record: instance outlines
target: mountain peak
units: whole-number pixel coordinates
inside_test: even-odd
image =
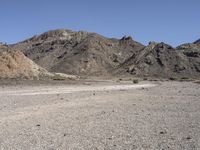
[[[200,45],[200,39],[198,39],[198,40],[193,43],[196,44]]]
[[[126,41],[132,41],[133,40],[131,36],[124,36],[119,40]]]
[[[146,46],[151,48],[151,49],[155,48],[160,49],[173,49],[173,47],[172,46],[167,44],[163,42],[159,43],[158,42],[150,41],[148,46]]]

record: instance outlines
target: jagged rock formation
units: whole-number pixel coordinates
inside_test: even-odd
[[[197,45],[200,47],[200,39],[196,41],[193,43]]]
[[[200,73],[200,57],[198,56],[194,58],[187,55],[183,52],[175,49],[169,45],[168,45],[164,43],[159,43],[151,42],[151,43],[137,54],[128,59],[125,63],[123,63],[120,67],[123,71],[123,69],[129,73],[137,76],[141,76],[160,77],[174,77],[172,76],[179,77],[199,77]]]
[[[176,76],[181,77],[200,77],[200,39],[193,43],[185,44],[181,45],[176,48],[173,47],[164,43],[151,42],[147,47],[135,41],[130,37],[124,37],[121,39],[109,39],[95,33],[90,33],[81,31],[75,32],[68,30],[52,30],[19,43],[11,46],[18,49],[19,49],[28,57],[44,68],[51,72],[57,72],[90,76],[125,75],[143,76],[166,77]]]
[[[182,51],[184,54],[190,58],[199,58],[200,56],[200,40],[198,40],[193,43],[189,43],[183,44],[177,47],[178,52],[179,51]]]

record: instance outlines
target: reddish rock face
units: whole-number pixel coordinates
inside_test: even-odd
[[[0,46],[0,78],[7,78],[5,79],[16,78],[33,79],[37,79],[41,76],[47,74],[49,73],[44,69],[35,64],[35,63],[24,55],[21,51],[16,51],[18,50],[11,49],[5,46]]]

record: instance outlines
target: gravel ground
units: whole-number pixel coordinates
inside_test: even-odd
[[[139,84],[134,84],[127,82],[119,83],[111,81],[107,82],[87,82],[78,84],[62,85],[36,85],[0,86],[0,149],[39,150],[52,150],[57,149],[66,150],[87,150],[91,149],[98,150],[132,150],[136,149],[141,150],[196,150],[200,149],[200,84],[196,84],[188,82],[173,82],[169,81],[161,82],[143,82]]]

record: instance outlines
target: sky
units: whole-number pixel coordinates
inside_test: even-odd
[[[120,38],[126,35],[128,36],[132,36],[134,40],[138,41],[146,45],[149,41],[164,42],[174,46],[189,42],[193,42],[198,39],[200,39],[200,0],[0,0],[0,41],[10,44],[22,41],[35,35],[40,34],[49,30],[58,29],[69,29],[77,31],[81,30],[91,32],[95,32],[107,37],[113,38]]]

